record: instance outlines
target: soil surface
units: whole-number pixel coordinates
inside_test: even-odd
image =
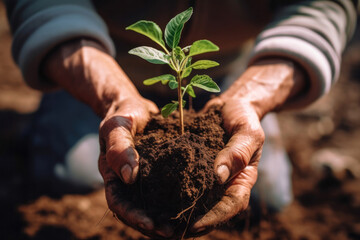
[[[270,213],[262,208],[258,218],[254,220],[254,209],[250,209],[233,220],[230,224],[197,239],[202,240],[214,240],[227,239],[242,240],[262,239],[326,240],[360,239],[360,100],[360,36],[358,31],[353,42],[346,51],[343,60],[341,78],[328,95],[310,107],[304,110],[279,114],[280,124],[283,133],[282,140],[289,154],[293,167],[293,179],[294,201],[281,213]],[[10,52],[10,35],[4,15],[4,11],[0,1],[0,164],[0,239],[62,239],[80,239],[95,240],[100,239],[143,240],[147,238],[114,218],[107,208],[103,189],[93,192],[71,193],[55,185],[49,188],[47,183],[36,183],[27,176],[27,160],[21,144],[21,132],[32,117],[32,113],[37,107],[40,94],[26,87],[21,80],[21,75],[12,62]]]

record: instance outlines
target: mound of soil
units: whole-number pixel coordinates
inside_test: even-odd
[[[179,135],[179,117],[175,114],[166,119],[158,115],[153,116],[142,134],[136,136],[135,141],[136,148],[140,156],[140,173],[137,182],[130,186],[122,184],[119,189],[121,196],[130,196],[130,200],[138,208],[145,209],[148,215],[153,218],[156,224],[170,224],[176,228],[176,233],[182,234],[186,228],[196,217],[205,213],[220,200],[224,190],[222,186],[218,184],[214,173],[213,164],[217,154],[224,146],[227,140],[225,132],[221,126],[222,121],[219,109],[212,109],[205,114],[200,115],[193,112],[185,112],[185,131],[184,135]]]

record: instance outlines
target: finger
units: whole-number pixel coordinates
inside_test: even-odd
[[[214,167],[216,173],[221,184],[228,182],[232,177],[236,175],[247,166],[248,166],[250,162],[256,160],[256,163],[259,159],[261,154],[261,150],[264,140],[264,135],[263,130],[259,129],[255,131],[237,131],[231,138],[224,149],[219,152],[215,160]]]
[[[139,155],[135,149],[132,135],[130,130],[131,130],[132,121],[129,118],[117,116],[114,116],[106,121],[101,127],[100,132],[100,137],[104,143],[105,147],[103,154],[106,154],[106,160],[109,166],[125,183],[129,184],[135,182],[138,173],[139,167]]]
[[[206,104],[200,111],[199,113],[202,114],[206,113],[209,109],[210,107],[215,106],[222,106],[224,103],[221,99],[220,97],[215,97],[217,98],[212,99],[208,102]]]
[[[215,227],[215,226],[227,221],[241,211],[245,210],[248,206],[250,194],[250,189],[246,187],[237,184],[235,185],[231,185],[227,190],[221,201],[216,204],[213,208],[198,220],[195,222],[190,231],[197,234],[205,232]]]
[[[144,99],[144,100],[146,103],[147,107],[149,111],[149,112],[154,113],[154,114],[159,113],[159,109],[155,103],[147,99]]]
[[[245,210],[248,207],[251,190],[256,181],[257,177],[257,165],[260,155],[258,155],[256,160],[250,162],[248,166],[244,170],[239,173],[228,183],[228,187],[224,195],[220,201],[207,213],[197,221],[194,224],[191,231],[198,233],[211,229],[218,225],[227,221],[240,212]]]
[[[148,217],[144,211],[138,208],[135,208],[132,203],[127,200],[121,196],[126,196],[126,194],[122,192],[121,185],[122,184],[119,180],[117,174],[109,167],[107,162],[104,156],[101,156],[99,160],[99,170],[103,177],[104,181],[105,190],[106,198],[109,208],[116,216],[120,220],[126,224],[148,236],[156,238],[170,238],[173,234],[173,228],[167,225],[165,225],[155,228],[154,223],[150,217]]]
[[[105,189],[106,199],[110,210],[114,212],[118,218],[128,225],[132,227],[137,229],[142,232],[149,232],[154,229],[154,225],[152,220],[146,215],[144,211],[133,207],[133,205],[128,201],[123,199],[124,194],[120,187],[122,183],[120,181],[117,175],[109,166],[104,156],[99,158],[99,169],[103,177]]]

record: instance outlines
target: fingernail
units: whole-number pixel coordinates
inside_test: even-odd
[[[133,161],[132,165],[133,164],[136,162],[137,164],[139,161],[139,155],[137,151],[133,148],[128,148],[127,151],[127,156],[130,161]]]
[[[230,172],[229,168],[225,165],[220,165],[217,169],[217,174],[222,185],[223,184],[224,184],[230,176]]]
[[[139,166],[135,166],[132,171],[131,182],[135,182],[138,174],[139,168]]]
[[[133,172],[130,166],[131,165],[125,164],[121,169],[121,174],[124,182],[126,183],[130,183],[132,179],[131,180],[132,176],[132,172]]]

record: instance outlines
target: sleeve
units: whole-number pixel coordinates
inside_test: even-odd
[[[39,73],[40,65],[45,56],[55,47],[64,42],[72,39],[84,37],[92,39],[99,42],[106,49],[108,53],[114,56],[115,52],[114,44],[109,36],[106,25],[94,9],[90,0],[79,0],[75,1],[71,0],[5,0],[10,27],[13,33],[12,54],[15,61],[21,69],[25,81],[33,88],[43,90],[50,90],[56,86],[44,78]]]
[[[341,55],[347,43],[351,38],[355,30],[357,17],[357,10],[360,4],[356,1],[345,0],[323,1],[314,1],[303,1],[297,4],[288,6],[279,12],[273,22],[268,25],[260,34],[257,39],[249,63],[250,65],[259,59],[269,57],[283,57],[291,59],[299,64],[306,71],[309,83],[306,92],[291,100],[285,104],[285,108],[298,108],[303,107],[313,102],[321,96],[329,91],[330,87],[338,78],[340,71]]]

